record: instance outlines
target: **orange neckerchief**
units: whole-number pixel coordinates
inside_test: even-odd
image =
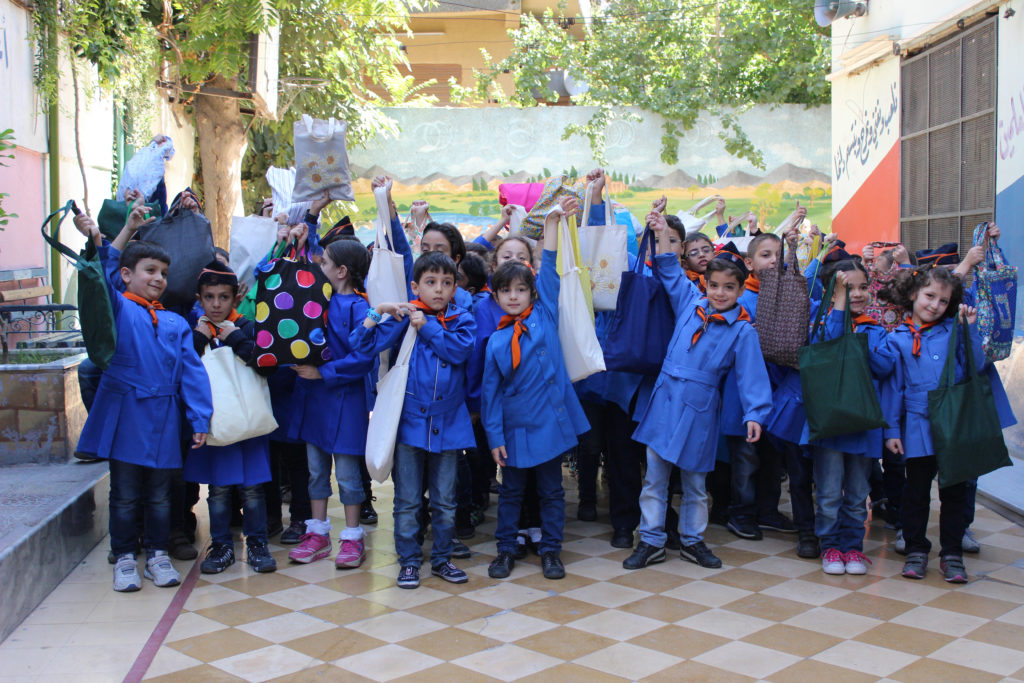
[[[697,314],[701,319],[703,323],[702,327],[697,330],[692,337],[691,342],[691,347],[695,345],[703,335],[711,322],[728,323],[724,315],[717,312],[709,315],[704,307],[698,306],[696,309]],[[736,322],[743,321],[750,322],[750,318],[745,308],[741,306],[739,315]]]
[[[532,312],[533,306],[532,304],[518,316],[503,315],[498,322],[497,329],[500,330],[514,325],[514,329],[511,343],[512,365],[513,370],[517,369],[521,361],[521,353],[520,338],[527,328],[524,321]]]
[[[367,293],[356,290],[354,290],[354,294],[355,294],[363,298],[368,303],[369,303],[368,294],[365,294]]]
[[[458,317],[458,313],[446,317],[443,312],[436,312],[428,305],[417,298],[409,302],[425,314],[435,316],[444,329],[448,329],[447,323],[454,320]]]
[[[226,318],[227,321],[233,323],[242,317],[234,307]],[[217,338],[220,329],[208,319],[206,322],[212,334],[212,338]]]
[[[151,316],[154,329],[157,327],[158,323],[156,312],[158,310],[165,310],[165,307],[158,301],[150,301],[133,293],[127,292],[122,292],[122,296],[131,301],[147,309]]]
[[[871,316],[866,314],[862,314],[853,318],[852,323],[854,332],[859,326],[866,325],[876,325],[880,324]]]
[[[488,293],[488,294],[492,293],[492,290],[488,282],[477,292],[480,293]]]
[[[707,289],[705,276],[689,269],[685,269],[684,271],[688,279],[698,287],[702,293],[706,293],[706,289]]]
[[[759,293],[759,280],[756,274],[752,273],[748,275],[748,276],[745,282],[745,290],[755,293]]]
[[[921,351],[921,337],[924,331],[940,323],[941,320],[930,323],[925,323],[918,329],[914,324],[911,315],[908,314],[904,322],[911,332],[913,336],[912,355],[915,357],[920,357]]]

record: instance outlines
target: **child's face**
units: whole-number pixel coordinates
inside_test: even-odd
[[[531,256],[529,250],[525,244],[518,240],[513,239],[505,242],[499,247],[495,254],[495,270],[506,262],[515,260],[529,265]]]
[[[340,266],[334,263],[326,253],[320,259],[321,270],[330,282],[335,292],[341,291],[348,280],[348,270],[346,266]]]
[[[736,303],[743,290],[743,285],[735,276],[719,271],[711,273],[707,280],[707,296],[710,304],[717,311],[725,311],[731,309]]]
[[[858,269],[847,271],[845,270],[849,292],[849,306],[852,314],[857,315],[862,314],[870,301],[871,297],[866,275]],[[839,288],[832,296],[833,305],[845,295]]]
[[[120,271],[121,276],[128,292],[151,301],[158,300],[166,288],[169,264],[153,258],[143,258],[138,261],[133,270],[123,266]]]
[[[764,270],[775,268],[780,256],[781,246],[781,242],[777,240],[770,239],[759,242],[756,252],[747,256],[745,260],[748,268],[752,273],[759,273]]]
[[[707,266],[714,254],[714,248],[711,243],[703,240],[698,240],[685,244],[682,264],[689,270],[701,274],[705,273]]]
[[[225,320],[231,312],[234,306],[235,293],[231,285],[220,284],[218,285],[204,285],[197,296],[206,316],[214,323],[219,323]]]
[[[928,284],[917,291],[911,296],[913,317],[920,323],[931,323],[939,320],[944,316],[949,306],[953,290],[952,285],[932,279]]]
[[[444,234],[437,230],[431,230],[422,235],[420,243],[421,253],[427,253],[433,251],[438,251],[452,258],[452,253],[451,246]]]
[[[495,294],[498,303],[501,309],[508,315],[517,316],[523,312],[532,302],[532,293],[528,285],[520,280],[514,280],[508,286],[498,290]]]
[[[451,274],[433,271],[427,271],[421,275],[420,281],[411,283],[412,293],[436,312],[440,312],[445,310],[455,291],[455,276]]]

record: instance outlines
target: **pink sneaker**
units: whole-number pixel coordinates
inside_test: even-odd
[[[288,556],[291,561],[301,563],[310,563],[314,561],[328,557],[332,549],[330,535],[323,535],[307,532],[300,537],[299,543],[295,548],[290,551]]]
[[[845,573],[844,555],[837,548],[829,548],[824,551],[821,558],[824,573],[832,575],[841,575]]]
[[[365,544],[363,539],[355,540],[343,540],[340,541],[340,549],[335,561],[336,568],[340,569],[357,568],[362,564],[366,556]]]
[[[870,560],[860,552],[855,550],[851,550],[844,554],[845,573],[853,575],[863,575],[867,573],[867,567],[865,563],[871,564]]]

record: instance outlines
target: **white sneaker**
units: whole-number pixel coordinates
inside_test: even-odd
[[[972,553],[979,553],[981,548],[980,544],[974,536],[972,531],[970,529],[966,529],[962,538],[962,548],[963,552]]]
[[[864,556],[860,551],[852,550],[844,554],[845,573],[853,575],[863,575],[867,573],[867,568],[866,563],[870,563],[870,560]]]
[[[121,555],[117,559],[113,571],[113,590],[119,592],[133,592],[141,589],[141,579],[137,570],[137,562],[134,556],[130,553]]]
[[[904,539],[902,530],[898,530],[896,538],[893,545],[895,552],[902,555],[907,555],[906,547],[906,543]]]
[[[167,587],[179,585],[181,581],[180,575],[174,568],[166,551],[155,551],[154,555],[147,560],[144,572],[145,578],[154,581],[154,584],[159,587]]]
[[[837,548],[829,548],[822,553],[822,565],[824,573],[832,575],[841,575],[846,573],[846,566],[844,560],[844,556]]]

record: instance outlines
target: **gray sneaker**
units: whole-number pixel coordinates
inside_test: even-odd
[[[144,573],[145,578],[154,581],[154,584],[159,587],[169,587],[178,585],[181,581],[180,575],[174,568],[166,551],[155,551],[153,556],[147,559],[146,566]]]
[[[966,529],[962,538],[962,548],[963,552],[972,553],[979,553],[981,549],[980,544],[970,529]]]
[[[113,573],[113,590],[119,592],[133,592],[141,589],[141,579],[137,570],[137,563],[133,554],[128,553],[118,557],[114,566]]]
[[[907,555],[906,547],[906,543],[903,534],[903,530],[898,530],[896,538],[893,545],[894,551],[898,554],[903,555]]]

